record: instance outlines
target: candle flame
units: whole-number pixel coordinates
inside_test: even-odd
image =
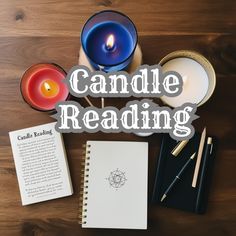
[[[106,47],[109,49],[113,48],[115,39],[113,34],[110,34],[107,39],[106,43]]]
[[[59,85],[56,81],[49,79],[44,81],[43,82],[41,85],[41,92],[44,97],[50,98],[54,97],[58,95],[60,89]]]
[[[46,82],[45,81],[44,86],[47,91],[50,91],[51,90],[51,86]]]
[[[183,77],[182,75],[183,84],[187,84],[186,83],[188,79],[188,78],[185,74]]]

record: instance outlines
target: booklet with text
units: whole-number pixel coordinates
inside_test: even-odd
[[[9,133],[12,149],[16,170],[19,186],[22,203],[22,205],[26,205],[49,200],[72,195],[73,191],[64,145],[62,135],[55,130],[55,122],[33,127],[10,132]]]

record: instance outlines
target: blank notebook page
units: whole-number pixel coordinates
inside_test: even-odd
[[[97,141],[87,141],[87,156],[85,169],[90,169],[85,172],[84,185],[88,187],[83,191],[88,191],[84,196],[83,205],[84,203],[83,214],[84,218],[82,226],[84,228],[114,228],[147,229],[147,192],[148,170],[148,143],[140,142]]]

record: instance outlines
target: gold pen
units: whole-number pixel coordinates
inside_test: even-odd
[[[182,150],[187,144],[189,140],[184,140],[180,142],[179,142],[171,152],[172,155],[176,157]]]

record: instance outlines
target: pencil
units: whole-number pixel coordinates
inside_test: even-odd
[[[195,166],[193,179],[192,182],[192,187],[194,187],[195,189],[196,186],[199,173],[200,166],[203,152],[204,144],[205,144],[206,132],[206,128],[204,128],[204,129],[201,136],[198,152],[197,159]]]

